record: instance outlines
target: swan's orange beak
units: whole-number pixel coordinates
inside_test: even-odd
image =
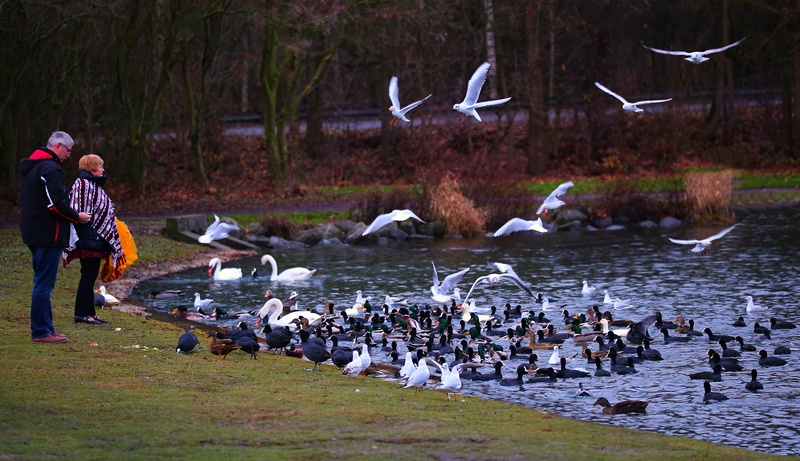
[[[174,315],[178,313],[179,309],[177,308],[176,308],[172,311],[172,315]]]
[[[256,327],[260,325],[261,321],[261,317],[257,317],[255,324]]]
[[[211,277],[212,275],[212,269],[214,268],[210,267],[208,270],[208,276]]]

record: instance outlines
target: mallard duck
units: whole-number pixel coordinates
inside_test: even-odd
[[[175,315],[185,319],[194,320],[201,320],[206,319],[209,317],[202,312],[190,312],[186,306],[178,306],[171,311],[172,315]]]
[[[217,355],[219,360],[224,359],[228,353],[241,348],[232,339],[221,337],[221,334],[215,333],[209,333],[209,335],[212,339],[209,348],[210,352]]]
[[[185,294],[183,291],[175,289],[168,289],[163,291],[155,290],[151,291],[148,295],[148,297],[159,299],[168,299],[185,296]]]
[[[604,397],[599,397],[593,405],[594,406],[599,405],[603,407],[602,412],[608,414],[616,414],[639,413],[645,413],[649,402],[638,400],[629,400],[621,401],[613,405]]]

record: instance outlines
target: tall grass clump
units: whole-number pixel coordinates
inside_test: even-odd
[[[686,194],[686,207],[688,216],[699,223],[717,220],[725,222],[734,220],[731,210],[733,170],[721,170],[723,171],[699,172],[690,172],[685,176]]]
[[[432,220],[438,220],[442,222],[447,234],[460,234],[466,237],[485,232],[488,212],[475,206],[473,202],[462,194],[461,186],[457,179],[449,175],[442,179],[441,183],[430,193],[430,216]]]

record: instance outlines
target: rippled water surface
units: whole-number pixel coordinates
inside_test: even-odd
[[[538,410],[578,419],[706,440],[770,453],[800,455],[800,366],[800,330],[773,330],[770,341],[753,332],[754,322],[769,326],[769,316],[800,323],[798,280],[800,276],[800,206],[740,212],[739,227],[713,245],[706,257],[690,252],[691,247],[673,244],[667,238],[704,238],[718,232],[724,226],[697,226],[674,229],[634,230],[514,235],[501,239],[479,238],[459,240],[413,241],[370,247],[357,246],[319,247],[273,253],[281,270],[295,266],[320,269],[310,281],[285,285],[273,283],[265,276],[230,282],[211,282],[204,267],[141,283],[132,294],[157,310],[171,310],[175,302],[146,298],[152,290],[179,289],[215,299],[214,304],[229,311],[258,309],[264,302],[264,290],[271,289],[281,298],[297,290],[301,307],[321,311],[325,299],[347,308],[354,303],[356,289],[381,301],[386,294],[403,296],[418,304],[430,303],[431,261],[435,261],[440,277],[469,266],[471,270],[459,286],[466,292],[478,276],[489,274],[486,261],[498,261],[513,265],[517,273],[535,291],[540,291],[572,313],[583,312],[593,304],[602,303],[602,289],[619,298],[630,298],[636,308],[614,311],[615,317],[638,320],[659,310],[667,321],[679,315],[695,321],[698,330],[708,327],[718,334],[741,335],[746,342],[772,353],[778,344],[792,348],[786,367],[759,367],[757,352],[744,352],[740,362],[746,371],[723,374],[722,382],[712,382],[712,390],[729,396],[729,401],[706,405],[702,402],[703,382],[689,379],[688,373],[710,370],[706,350],[720,346],[704,337],[680,344],[665,344],[661,334],[650,328],[654,346],[666,360],[639,364],[635,375],[563,380],[553,384],[525,384],[519,388],[500,387],[496,382],[465,381],[463,393],[512,401]],[[493,303],[500,309],[507,302],[538,313],[542,308],[511,284],[489,287],[480,285],[473,294],[481,313],[487,313]],[[591,405],[601,395],[613,403],[628,399],[650,400],[646,415],[606,415]],[[745,295],[752,295],[757,304],[772,306],[770,314],[746,314]],[[255,267],[266,274],[257,257],[228,263],[248,274]],[[755,367],[765,390],[754,394],[743,388]],[[581,280],[597,285],[599,294],[589,299],[581,295]],[[571,356],[581,349],[571,340],[565,343],[561,356]],[[595,371],[582,359],[576,359],[567,366]],[[505,377],[511,377],[518,363],[510,362],[503,367]],[[579,380],[592,397],[576,397]],[[748,327],[736,328],[731,325],[741,314]],[[372,354],[374,361],[389,361],[377,349]],[[539,353],[539,365],[545,367],[549,352]],[[561,326],[558,312],[546,313]]]

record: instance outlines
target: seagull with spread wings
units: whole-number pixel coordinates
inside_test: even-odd
[[[626,111],[638,113],[644,110],[637,106],[639,105],[658,103],[669,102],[672,98],[657,100],[649,100],[634,102],[628,102],[626,99],[612,91],[596,81],[594,85],[604,92],[614,97],[623,103],[622,108]]]
[[[464,99],[461,103],[453,105],[453,109],[462,113],[459,119],[463,124],[467,116],[474,116],[478,121],[482,121],[479,115],[475,109],[485,107],[503,104],[509,101],[511,98],[507,98],[482,102],[478,102],[481,90],[485,82],[491,67],[490,63],[484,61],[473,74],[468,83],[467,91]]]
[[[691,251],[696,253],[705,254],[709,246],[716,240],[724,236],[732,230],[737,224],[724,229],[718,233],[704,239],[698,240],[694,239],[688,240],[682,240],[669,238],[670,241],[677,244],[690,245],[696,245]]]
[[[474,282],[467,295],[464,299],[468,300],[471,299],[471,295],[475,288],[480,284],[496,285],[504,281],[510,281],[533,298],[537,297],[524,283],[516,274],[506,273],[501,273],[499,274],[493,273],[487,275],[478,277]]]
[[[747,37],[745,37],[731,44],[718,48],[701,51],[688,52],[684,51],[671,51],[654,48],[644,45],[643,46],[647,49],[657,53],[671,55],[684,56],[684,59],[695,64],[700,64],[710,59],[704,56],[706,55],[721,52],[738,45]]]
[[[549,232],[544,228],[540,217],[536,220],[523,220],[525,219],[515,217],[507,222],[492,235],[495,237],[501,237],[515,232],[532,230],[541,233]]]
[[[464,275],[470,271],[470,267],[446,276],[440,283],[435,265],[432,261],[433,271],[433,284],[431,287],[432,299],[437,302],[443,302],[445,303],[455,296],[460,300],[460,294],[454,290],[455,286],[460,282]],[[453,295],[447,295],[452,290],[454,291]]]
[[[364,236],[376,231],[382,227],[394,221],[404,221],[411,218],[418,220],[418,221],[423,223],[425,222],[410,210],[405,209],[403,210],[393,210],[392,212],[380,215],[363,231],[362,236]]]
[[[547,210],[553,210],[567,204],[559,198],[559,197],[565,194],[575,184],[571,181],[567,181],[559,185],[544,201],[535,214],[545,216],[547,215]],[[539,221],[541,225],[541,220],[539,220]]]
[[[407,122],[411,121],[404,115],[421,104],[426,100],[432,96],[431,94],[420,100],[412,103],[404,107],[402,107],[399,101],[399,96],[398,81],[397,77],[392,76],[389,85],[389,92],[388,92],[392,105],[389,109],[394,117],[391,123],[392,125],[396,125],[401,120]]]

